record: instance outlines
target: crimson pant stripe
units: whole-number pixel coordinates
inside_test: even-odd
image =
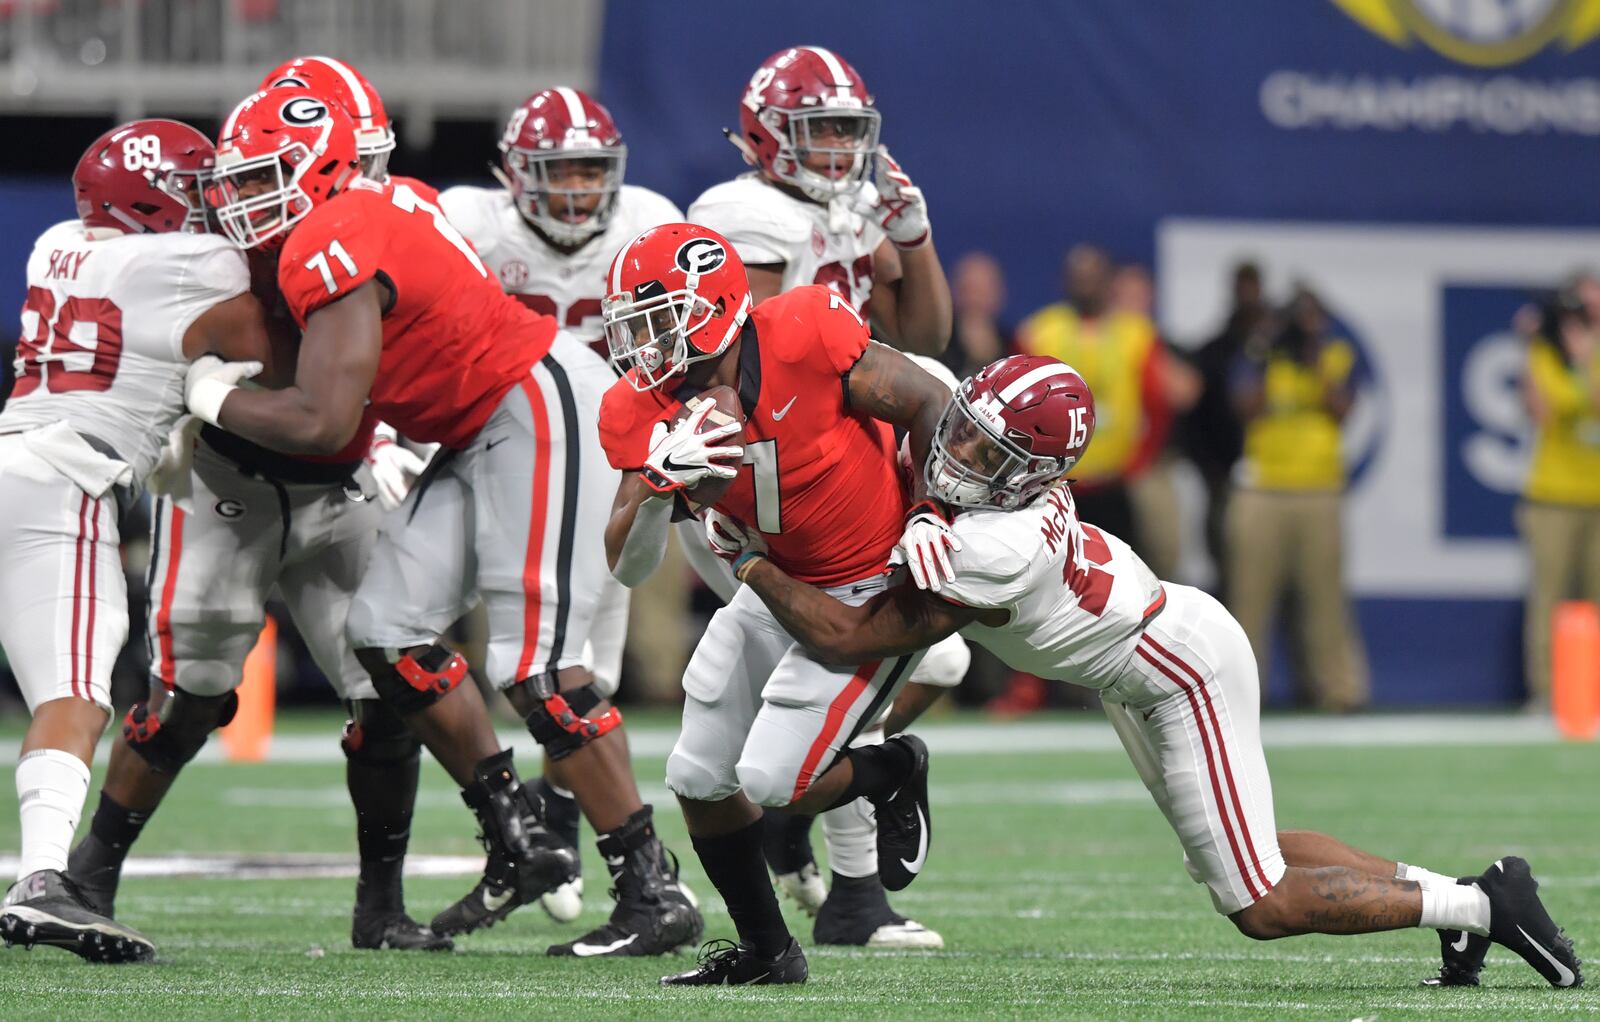
[[[1265,888],[1270,890],[1272,886],[1261,867],[1258,855],[1254,849],[1247,818],[1243,811],[1235,780],[1232,776],[1230,760],[1218,717],[1208,687],[1198,673],[1182,659],[1160,645],[1156,640],[1146,633],[1143,638],[1160,654],[1190,677],[1199,692],[1201,700],[1216,736],[1224,776],[1239,824],[1244,844],[1256,873]]]
[[[860,666],[856,672],[846,683],[830,704],[826,712],[822,729],[812,743],[797,775],[791,801],[801,798],[816,775],[816,771],[823,755],[842,726],[849,709],[864,690],[882,662],[874,660]]]
[[[70,666],[70,685],[73,696],[80,696],[79,685],[79,642],[85,535],[87,530],[86,514],[89,501],[87,494],[83,494],[80,505],[75,553],[71,630],[69,644]]]
[[[1241,852],[1228,811],[1219,780],[1209,734],[1202,718],[1200,708],[1192,688],[1168,667],[1149,653],[1142,645],[1135,648],[1138,654],[1180,688],[1186,697],[1199,730],[1215,802],[1231,850],[1248,892],[1253,899],[1259,900],[1264,892],[1258,891]]]
[[[1238,801],[1238,786],[1234,781],[1234,768],[1227,758],[1227,742],[1222,740],[1222,722],[1216,714],[1216,707],[1211,700],[1211,688],[1200,678],[1200,674],[1183,659],[1150,637],[1150,632],[1145,632],[1144,638],[1156,651],[1164,656],[1193,680],[1196,688],[1200,689],[1200,701],[1211,720],[1211,727],[1216,733],[1216,746],[1222,755],[1222,777],[1227,780],[1227,792],[1234,797],[1234,810],[1238,815],[1238,826],[1245,839],[1245,851],[1250,852],[1250,862],[1265,889],[1272,889],[1272,884],[1267,883],[1267,875],[1261,867],[1261,856],[1256,855],[1256,843],[1250,840],[1250,824],[1246,823],[1245,811]]]
[[[541,362],[552,378],[560,405],[565,434],[565,450],[564,491],[556,563],[557,604],[547,670],[557,670],[564,649],[571,599],[570,591],[578,500],[580,493],[580,463],[581,455],[580,428],[575,399],[566,373],[554,358],[547,355]]]
[[[93,672],[92,656],[94,647],[96,599],[96,572],[98,557],[100,501],[95,499],[92,504],[92,536],[88,548],[88,599],[87,618],[84,642],[84,659],[83,698],[93,700],[92,682]]]
[[[519,383],[530,405],[534,446],[534,459],[528,535],[522,575],[524,599],[523,628],[523,644],[514,677],[519,680],[532,676],[534,659],[538,652],[543,600],[541,586],[542,560],[547,520],[550,438],[548,411],[542,390],[530,373]]]
[[[146,569],[144,591],[154,600],[156,591],[156,573],[162,545],[162,522],[165,511],[165,499],[156,499],[153,503],[149,554]],[[154,621],[155,609],[151,607],[148,615],[151,619],[145,630],[145,639],[147,658],[152,670],[159,671],[158,655],[153,629],[150,625]]]

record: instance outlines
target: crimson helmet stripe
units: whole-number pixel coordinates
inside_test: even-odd
[[[837,55],[825,48],[812,46],[802,47],[820,58],[827,68],[832,79],[832,83],[838,90],[841,98],[847,95],[851,84],[850,79]]]
[[[584,108],[582,96],[575,90],[569,87],[556,87],[553,91],[559,96],[565,105],[572,128],[581,131],[586,130],[589,118]]]
[[[1061,375],[1076,374],[1071,367],[1063,363],[1055,362],[1034,368],[1008,385],[1000,392],[999,397],[1002,402],[1009,402],[1037,383]]]
[[[359,127],[370,128],[374,126],[371,122],[374,112],[360,77],[352,68],[337,59],[318,55],[304,58],[306,62],[315,62],[324,66],[339,76],[345,83],[356,107],[355,112],[363,123]]]

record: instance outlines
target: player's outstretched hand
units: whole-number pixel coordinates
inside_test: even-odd
[[[766,542],[758,531],[747,527],[737,519],[712,508],[707,510],[704,521],[710,547],[718,557],[731,564],[747,551],[754,551],[763,554],[767,552]]]
[[[381,423],[374,434],[365,459],[370,469],[380,504],[385,511],[392,511],[402,504],[417,479],[427,467],[427,460],[397,442],[397,434],[393,428]]]
[[[214,355],[206,354],[192,362],[187,369],[185,385],[185,400],[190,412],[208,424],[217,425],[222,405],[228,394],[237,387],[239,382],[259,374],[264,367],[260,361],[225,361]]]
[[[938,592],[944,582],[954,581],[955,573],[949,554],[962,549],[962,543],[956,535],[944,510],[932,500],[925,500],[912,507],[908,513],[904,532],[896,547],[905,560],[914,582],[921,589]]]
[[[718,447],[718,443],[742,432],[743,424],[735,421],[702,432],[701,428],[717,405],[707,401],[672,428],[659,421],[652,431],[649,453],[640,475],[651,488],[662,493],[693,487],[709,477],[732,479],[737,473],[737,466],[743,455],[743,446],[736,443]]]
[[[874,189],[863,189],[861,206],[858,211],[878,223],[890,240],[900,249],[916,248],[928,240],[930,232],[928,209],[924,195],[890,154],[885,146],[879,145],[874,155],[876,201],[871,201]]]

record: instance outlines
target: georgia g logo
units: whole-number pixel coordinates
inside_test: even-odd
[[[712,238],[693,238],[685,243],[676,251],[674,260],[677,267],[687,273],[696,274],[703,274],[719,267],[726,261],[726,251],[721,243]]]
[[[316,123],[326,118],[328,114],[327,106],[312,97],[300,96],[291,99],[284,104],[281,110],[282,119],[289,124],[304,126]]]

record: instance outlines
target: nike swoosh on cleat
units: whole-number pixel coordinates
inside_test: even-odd
[[[1576,977],[1572,970],[1555,958],[1549,951],[1528,935],[1519,924],[1517,930],[1523,937],[1557,972],[1559,979],[1557,986],[1566,987],[1572,986],[1576,982]]]
[[[591,945],[576,941],[572,946],[572,951],[575,956],[583,957],[607,955],[631,944],[639,938],[639,933],[633,933],[626,937],[604,945]]]
[[[916,807],[919,824],[919,845],[917,854],[913,860],[909,861],[901,859],[901,864],[909,872],[914,875],[918,875],[925,862],[928,849],[929,834],[926,819],[920,804]]]
[[[1462,931],[1458,940],[1450,944],[1451,949],[1458,953],[1464,953],[1467,948],[1469,935],[1466,931]]]

